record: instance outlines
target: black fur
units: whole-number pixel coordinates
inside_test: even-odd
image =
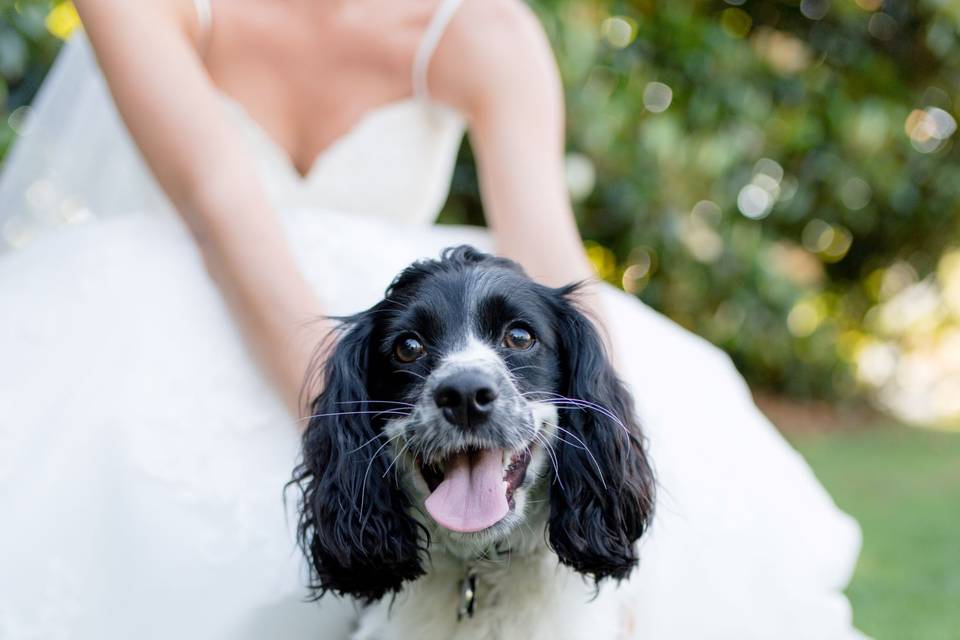
[[[367,403],[370,366],[370,345],[376,308],[343,321],[343,334],[325,365],[324,390],[312,405],[313,415],[302,441],[302,463],[296,468],[293,483],[301,489],[299,533],[300,546],[309,558],[314,572],[311,587],[316,598],[329,591],[371,602],[390,592],[398,591],[404,581],[416,579],[423,574],[419,552],[429,542],[408,513],[410,506],[407,496],[384,476],[390,460],[376,437],[374,415],[384,407]]]
[[[421,577],[430,537],[410,514],[414,506],[389,469],[393,458],[380,436],[385,424],[396,415],[396,401],[415,401],[437,360],[468,328],[496,347],[504,327],[518,319],[530,327],[539,339],[538,347],[527,352],[501,353],[521,392],[557,394],[603,406],[603,411],[560,408],[561,431],[555,444],[558,470],[550,490],[549,542],[562,562],[595,579],[626,577],[637,562],[634,544],[646,528],[652,513],[654,483],[629,395],[607,360],[599,334],[572,301],[577,285],[554,289],[533,283],[516,263],[463,246],[446,250],[440,260],[418,262],[405,269],[388,288],[385,299],[367,311],[342,319],[341,336],[324,368],[324,390],[312,405],[313,416],[303,438],[303,458],[291,483],[301,489],[299,539],[312,565],[314,595],[330,591],[370,602],[401,589],[403,582]],[[425,341],[429,356],[407,365],[391,356],[397,337],[413,331]]]
[[[572,409],[561,412],[561,426],[572,434],[560,432],[557,448],[558,476],[551,488],[551,517],[548,525],[550,542],[561,562],[599,581],[604,578],[624,579],[637,564],[636,543],[648,525],[654,508],[654,478],[645,451],[631,396],[617,377],[604,351],[604,345],[596,329],[568,298],[574,286],[560,291],[556,309],[562,348],[561,366],[563,370],[561,393],[565,396],[588,401],[608,411]]]

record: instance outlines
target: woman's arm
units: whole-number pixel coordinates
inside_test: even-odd
[[[564,102],[562,86],[550,45],[536,16],[518,0],[466,0],[438,49],[430,81],[437,85],[440,99],[448,100],[468,114],[473,148],[477,158],[485,212],[501,253],[521,263],[534,279],[555,286],[596,277],[586,256],[571,207],[564,171]],[[595,286],[588,286],[584,292],[584,305],[602,317]]]
[[[250,158],[227,121],[215,88],[202,65],[197,49],[201,36],[191,0],[74,0],[118,108],[149,167],[195,237],[209,271],[228,302],[253,351],[267,371],[290,410],[298,415],[302,407],[300,393],[313,349],[326,336],[327,326],[312,322],[321,315],[320,304],[295,263]]]

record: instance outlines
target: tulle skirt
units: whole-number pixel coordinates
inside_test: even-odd
[[[186,231],[174,217],[143,214],[96,222],[56,233],[0,261],[0,638],[113,638],[294,639],[347,637],[356,611],[351,603],[331,598],[306,603],[304,564],[293,542],[293,496],[285,511],[283,490],[297,456],[298,429],[260,375]],[[641,568],[635,573],[637,637],[645,640],[691,638],[857,638],[843,590],[853,571],[861,541],[857,523],[837,509],[802,459],[755,408],[745,384],[725,354],[625,294],[607,286],[602,295],[619,367],[634,393],[661,487],[655,524],[641,543]],[[322,211],[287,211],[283,217],[297,257],[330,314],[350,313],[376,303],[395,274],[413,259],[437,256],[442,248],[463,242],[490,249],[487,232],[474,228],[405,226]]]

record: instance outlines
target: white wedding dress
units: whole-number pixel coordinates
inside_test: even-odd
[[[85,39],[78,35],[67,45],[36,103],[35,122],[14,150],[0,183],[0,226],[12,247],[0,256],[0,639],[294,639],[346,637],[354,609],[345,601],[305,602],[304,571],[281,495],[298,453],[298,431],[254,365],[188,233],[150,178],[116,115]],[[754,406],[746,386],[725,354],[610,286],[604,294],[619,362],[637,401],[661,487],[656,523],[643,541],[636,618],[638,639],[858,638],[843,591],[854,569],[860,542],[858,525],[838,509],[805,464]],[[376,109],[320,156],[306,178],[298,175],[288,158],[238,104],[224,98],[225,114],[248,141],[300,263],[330,314],[354,312],[374,303],[397,271],[414,259],[437,256],[442,247],[462,243],[492,247],[485,230],[432,225],[445,197],[464,124],[457,112],[430,102],[425,92],[425,66],[455,2],[444,1],[416,59],[414,96]]]

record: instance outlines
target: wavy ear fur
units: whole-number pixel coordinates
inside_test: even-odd
[[[312,416],[302,441],[302,462],[295,470],[292,484],[301,490],[298,540],[312,567],[312,588],[315,598],[329,591],[371,602],[400,589],[404,581],[416,579],[423,574],[418,524],[408,515],[409,501],[404,492],[394,485],[388,472],[389,458],[378,435],[380,430],[372,418],[377,406],[366,404],[369,399],[367,381],[371,360],[374,310],[344,320],[343,334],[325,365],[323,392],[312,405]]]
[[[627,577],[637,563],[636,542],[648,526],[653,513],[655,481],[645,451],[631,396],[612,368],[597,330],[572,302],[571,295],[577,287],[568,287],[560,291],[558,336],[561,344],[562,395],[591,403],[598,409],[561,409],[560,426],[569,433],[559,431],[556,448],[558,476],[550,490],[551,514],[548,527],[550,543],[561,562],[599,581],[610,576],[618,580]]]

